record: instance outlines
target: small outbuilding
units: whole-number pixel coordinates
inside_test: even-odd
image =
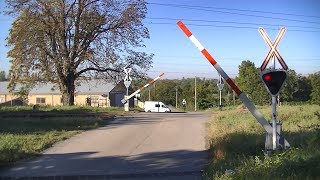
[[[124,97],[126,94],[127,89],[126,88],[124,84],[124,81],[122,80],[109,92],[110,106],[118,107],[122,107],[125,105],[120,101],[125,98]],[[134,98],[131,98],[129,101],[129,107],[134,107]],[[131,87],[129,87],[129,96],[132,92],[133,94],[133,91]]]

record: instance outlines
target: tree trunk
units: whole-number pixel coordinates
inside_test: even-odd
[[[63,93],[62,97],[62,101],[64,106],[73,106],[74,104],[74,100],[75,86],[75,82],[74,78],[73,78],[69,76],[67,79],[67,80],[63,85],[63,89],[62,93]]]
[[[68,92],[64,92],[62,96],[63,101],[63,105],[66,106],[73,106],[74,104],[74,91],[70,92],[70,91]]]

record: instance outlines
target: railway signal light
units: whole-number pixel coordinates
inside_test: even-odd
[[[261,77],[262,80],[267,90],[271,96],[276,96],[280,93],[279,92],[283,86],[286,79],[287,79],[287,75],[286,71],[282,70],[273,70],[269,71],[266,71],[262,72]]]

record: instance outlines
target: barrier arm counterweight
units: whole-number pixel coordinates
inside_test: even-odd
[[[185,34],[199,50],[212,65],[225,80],[228,84],[238,96],[239,98],[260,124],[266,131],[268,133],[272,134],[273,132],[272,126],[268,123],[262,115],[251,102],[248,98],[235,84],[232,80],[224,71],[217,62],[211,55],[202,45],[191,32],[184,24],[182,21],[178,21],[177,24],[180,28]],[[284,139],[285,143],[285,146],[289,147],[290,146],[288,142]]]
[[[161,74],[157,77],[155,78],[145,85],[141,87],[136,91],[130,95],[120,101],[124,104],[131,98],[146,88],[150,85],[151,85],[156,81],[161,78],[164,74],[163,72],[162,74]]]

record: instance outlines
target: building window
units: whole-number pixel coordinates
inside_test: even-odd
[[[36,104],[45,104],[46,103],[46,99],[44,98],[36,98]]]
[[[90,96],[91,102],[91,106],[99,106],[99,96]]]

